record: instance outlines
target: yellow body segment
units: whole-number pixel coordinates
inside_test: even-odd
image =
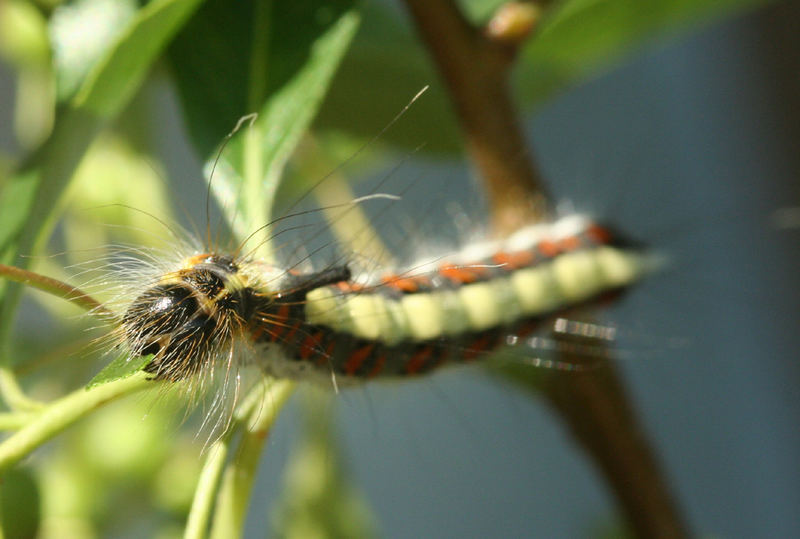
[[[501,307],[498,303],[490,282],[464,285],[459,291],[459,294],[472,330],[483,330],[500,325],[502,319],[500,311]]]
[[[603,286],[604,276],[599,272],[594,249],[563,254],[551,262],[553,272],[564,300],[575,301],[586,299],[599,292]]]
[[[402,297],[401,302],[402,306],[406,314],[409,324],[409,331],[412,338],[416,340],[428,340],[440,337],[443,333],[445,325],[444,316],[444,311],[441,304],[437,299],[435,294],[412,294]]]
[[[348,317],[348,312],[341,308],[339,300],[341,296],[336,295],[330,287],[322,287],[313,290],[308,293],[306,297],[305,311],[306,319],[310,324],[319,325],[335,328],[343,328],[351,323],[343,323],[343,319]]]
[[[533,316],[551,311],[559,304],[561,297],[558,284],[550,264],[544,264],[536,267],[518,270],[511,277],[512,285],[522,309],[522,313],[527,316]]]
[[[597,262],[608,284],[612,286],[619,286],[631,283],[639,277],[644,269],[644,264],[641,255],[636,254],[623,251],[613,247],[604,246],[598,248],[596,251]]]

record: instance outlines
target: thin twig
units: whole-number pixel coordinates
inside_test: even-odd
[[[294,389],[294,385],[290,380],[271,381],[262,394],[262,398],[245,419],[247,427],[242,434],[236,454],[226,467],[218,496],[211,534],[211,538],[218,539],[241,536],[253,483],[263,447],[273,424],[283,406]]]
[[[184,533],[184,539],[201,539],[206,537],[208,525],[218,491],[229,450],[230,436],[226,436],[217,441],[211,446],[199,478]]]
[[[31,398],[26,395],[20,385],[14,372],[8,366],[0,366],[0,394],[8,407],[15,411],[32,412],[39,411],[45,408],[46,404]]]
[[[112,314],[99,302],[84,292],[77,288],[61,281],[20,268],[3,264],[0,264],[0,277],[4,277],[10,280],[21,283],[27,286],[33,287],[64,299],[87,311],[92,311],[105,316],[112,316]]]

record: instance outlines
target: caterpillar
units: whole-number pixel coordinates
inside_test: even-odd
[[[314,272],[288,271],[262,261],[223,252],[199,252],[186,257],[174,271],[166,272],[131,302],[122,318],[119,333],[133,357],[154,356],[144,369],[155,378],[176,381],[203,373],[219,364],[254,363],[271,376],[350,384],[377,378],[404,377],[425,374],[443,365],[468,362],[504,344],[518,343],[536,329],[540,323],[569,308],[591,304],[631,286],[650,270],[650,256],[582,215],[573,214],[549,223],[526,227],[505,240],[475,244],[453,255],[411,264],[411,268],[358,278],[346,263]]]

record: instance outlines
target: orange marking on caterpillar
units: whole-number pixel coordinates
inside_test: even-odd
[[[554,257],[558,255],[560,251],[559,246],[554,242],[547,240],[543,240],[537,244],[537,248],[541,253],[550,258]]]
[[[361,292],[366,290],[366,286],[358,283],[354,283],[345,281],[341,281],[332,285],[337,288],[344,293],[352,293]]]
[[[478,272],[475,271],[475,268],[447,264],[439,267],[438,271],[440,275],[457,283],[464,284],[468,284],[477,281],[479,277]]]
[[[430,346],[424,346],[409,359],[406,365],[406,372],[413,375],[420,371],[425,364],[432,353],[434,349]]]
[[[511,253],[503,252],[501,251],[493,255],[492,259],[494,263],[499,265],[503,270],[513,270],[531,266],[535,260],[535,256],[533,252],[529,251],[522,251]]]
[[[345,373],[352,376],[364,362],[371,353],[375,346],[375,343],[371,343],[356,350],[351,354],[344,366]]]
[[[420,287],[431,287],[433,283],[429,277],[425,275],[417,275],[410,278]]]
[[[300,328],[302,324],[302,321],[298,321],[289,327],[289,331],[288,332],[284,337],[284,341],[290,341],[295,335]]]
[[[184,260],[184,268],[190,269],[195,266],[204,262],[212,255],[208,253],[202,253],[200,254],[194,255]]]
[[[611,236],[610,232],[606,229],[596,224],[593,224],[587,228],[586,232],[587,236],[597,243],[602,244],[608,244],[611,240]]]
[[[581,240],[579,236],[570,236],[562,239],[558,244],[561,250],[569,252],[570,251],[574,251],[580,248],[582,244]]]
[[[413,293],[419,290],[419,283],[413,278],[406,278],[390,274],[382,277],[382,281],[385,285],[396,289],[403,292]]]

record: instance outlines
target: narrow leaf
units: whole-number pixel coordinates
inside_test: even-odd
[[[259,118],[253,125],[238,132],[227,146],[215,171],[212,187],[238,237],[242,238],[267,222],[271,205],[283,167],[301,136],[311,121],[358,24],[359,17],[352,0],[280,2],[248,1],[233,3],[213,0],[197,13],[170,49],[169,55],[194,143],[199,153],[209,160],[209,173],[218,144],[242,116],[256,112]]]
[[[86,387],[87,390],[106,383],[130,376],[140,371],[153,359],[154,355],[132,357],[128,354],[122,354],[107,365],[96,375],[92,379]]]

